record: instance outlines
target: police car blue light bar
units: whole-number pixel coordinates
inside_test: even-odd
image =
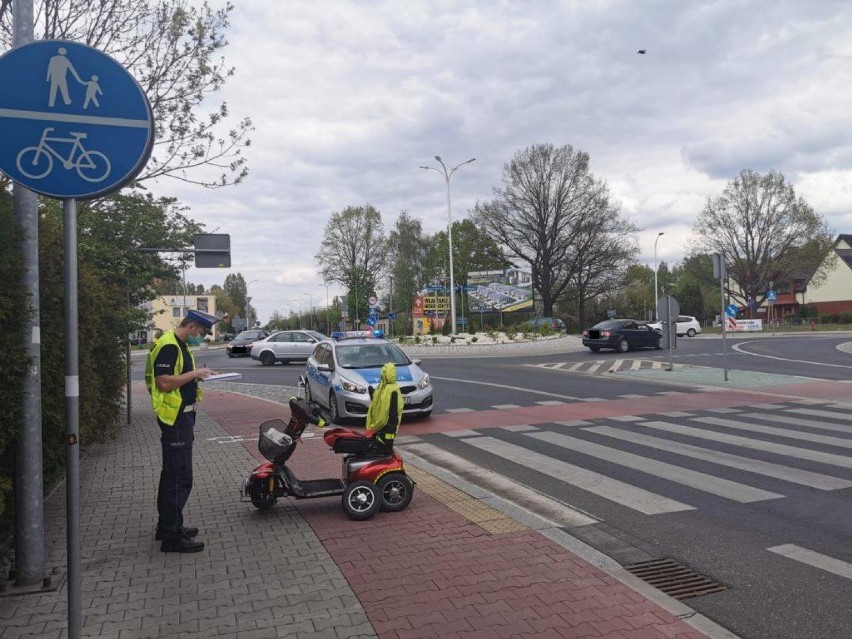
[[[360,337],[364,338],[375,337],[383,337],[383,331],[352,330],[354,331],[340,331],[332,332],[331,335],[332,339],[338,340],[346,338],[356,338]]]

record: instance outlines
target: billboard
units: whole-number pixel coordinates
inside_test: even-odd
[[[533,308],[532,280],[531,273],[515,268],[481,271],[468,272],[467,277],[467,292],[470,298],[471,307],[478,306],[485,311],[499,311],[504,313]]]

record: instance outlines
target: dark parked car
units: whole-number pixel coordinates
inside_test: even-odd
[[[592,352],[597,352],[603,348],[612,349],[623,353],[635,348],[651,348],[660,349],[661,334],[646,323],[637,320],[627,319],[611,319],[599,323],[584,331],[582,341],[583,345],[588,347]]]
[[[524,327],[528,327],[529,330],[534,330],[547,326],[553,331],[558,332],[566,332],[566,325],[561,319],[552,317],[538,317],[534,317],[524,323]]]
[[[240,332],[231,342],[226,345],[226,350],[228,357],[233,357],[237,355],[242,355],[249,356],[251,347],[254,342],[262,339],[268,336],[268,332],[263,330],[248,330]]]

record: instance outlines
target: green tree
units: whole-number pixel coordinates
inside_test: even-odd
[[[525,260],[531,267],[533,287],[539,293],[544,315],[551,315],[555,303],[572,287],[585,295],[592,282],[607,278],[605,274],[597,277],[597,259],[590,259],[603,235],[595,239],[596,227],[604,220],[611,220],[610,226],[605,226],[599,231],[606,234],[618,233],[625,224],[603,181],[595,178],[589,168],[589,155],[568,145],[557,147],[551,144],[538,144],[519,151],[503,168],[503,187],[495,190],[497,197],[491,203],[478,203],[474,213],[474,222],[499,244],[507,249],[509,257]]]
[[[387,244],[380,212],[370,205],[358,207],[347,207],[342,211],[333,213],[326,226],[320,250],[315,257],[324,282],[336,282],[346,287],[349,292],[347,298],[350,318],[364,320],[367,316],[367,297],[375,289],[380,278],[384,276],[387,259]]]
[[[388,237],[387,246],[388,268],[393,296],[393,310],[405,311],[407,320],[405,329],[411,331],[410,315],[414,297],[425,286],[424,269],[427,255],[428,239],[424,236],[420,220],[411,217],[407,211],[402,211]],[[397,334],[397,323],[394,321],[393,332]],[[391,305],[389,300],[388,305],[389,310]]]
[[[212,97],[234,73],[234,68],[225,63],[223,54],[227,41],[225,35],[234,6],[230,3],[215,11],[205,2],[186,0],[112,0],[106,3],[87,0],[34,0],[36,39],[65,39],[85,43],[112,55],[133,74],[150,100],[156,126],[154,151],[139,180],[169,176],[180,180],[216,187],[239,182],[247,175],[247,165],[241,150],[250,143],[251,121],[247,118],[233,123],[226,103],[215,104]],[[8,1],[0,4],[0,45],[7,50],[12,44],[11,6]],[[208,167],[203,174],[195,169]]]
[[[766,176],[745,169],[727,185],[721,197],[709,198],[694,227],[696,238],[694,253],[718,253],[724,256],[728,276],[733,285],[728,293],[741,306],[745,306],[750,294],[759,306],[764,300],[770,282],[794,282],[801,273],[808,273],[812,282],[820,282],[834,266],[834,261],[826,258],[831,254],[833,233],[824,219],[811,208],[803,198],[796,196],[793,186],[787,182],[782,174],[771,170]]]

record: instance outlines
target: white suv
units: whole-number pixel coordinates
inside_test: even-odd
[[[676,332],[678,336],[684,336],[693,337],[702,332],[702,329],[700,324],[696,318],[691,316],[679,315],[676,320]],[[654,329],[660,331],[662,330],[662,323],[659,322],[648,324]]]

